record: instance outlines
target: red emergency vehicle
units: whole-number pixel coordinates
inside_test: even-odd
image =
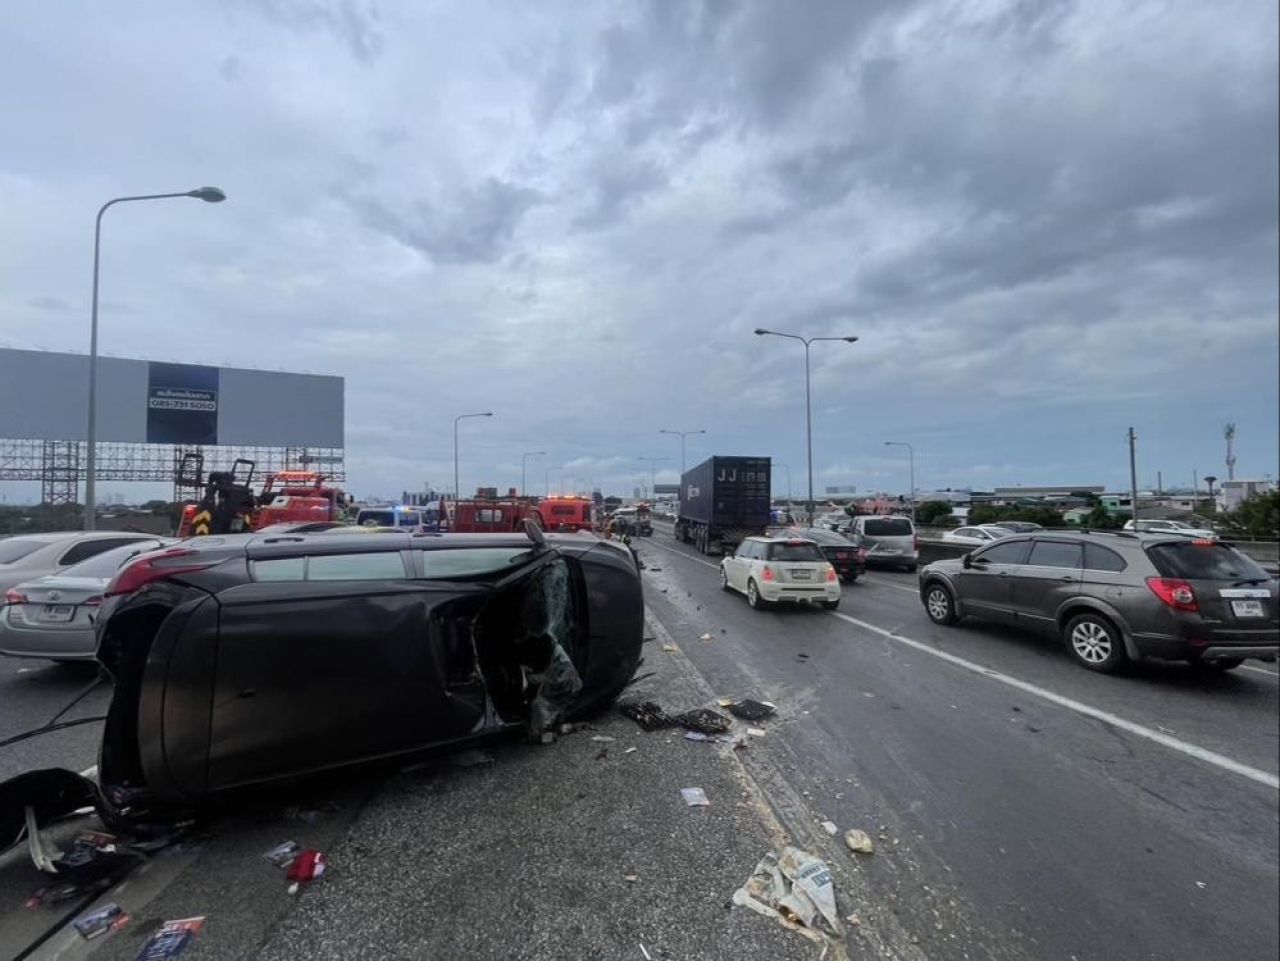
[[[546,497],[538,503],[536,509],[541,519],[543,529],[550,531],[571,531],[592,530],[594,525],[593,514],[594,503],[590,498],[572,495]]]

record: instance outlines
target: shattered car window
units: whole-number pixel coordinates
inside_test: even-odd
[[[430,579],[445,579],[455,577],[463,577],[496,572],[524,564],[533,557],[533,552],[525,549],[509,548],[472,548],[468,549],[422,551],[423,577]]]

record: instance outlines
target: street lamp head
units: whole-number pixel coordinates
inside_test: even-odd
[[[856,342],[859,338],[855,335],[856,336],[848,336],[843,338],[844,342],[852,343]]]
[[[492,417],[493,416],[493,412],[482,412],[480,416],[488,417]]]
[[[218,203],[226,200],[226,195],[224,191],[219,188],[211,186],[199,187],[188,192],[187,196],[205,201],[211,203]]]
[[[753,333],[758,336],[766,335],[772,332],[768,330],[763,328],[756,328]]]

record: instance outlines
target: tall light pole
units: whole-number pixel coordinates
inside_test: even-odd
[[[909,452],[910,486],[910,495],[911,519],[914,528],[916,516],[914,464],[914,448],[910,443],[904,442],[885,441],[885,446],[902,446],[907,448]]]
[[[545,456],[547,452],[543,451],[527,452],[522,454],[522,474],[520,492],[521,496],[527,496],[527,458],[534,456]]]
[[[691,435],[707,433],[705,429],[701,429],[685,431],[672,430],[662,429],[659,433],[679,436],[681,441],[681,475],[682,481],[686,468],[686,438]]]
[[[460,501],[459,470],[459,450],[458,439],[459,433],[458,428],[459,422],[463,419],[479,417],[492,417],[493,413],[489,411],[458,415],[454,420],[454,493],[455,505]]]
[[[670,459],[666,457],[649,457],[641,456],[636,459],[643,461],[647,461],[650,466],[650,493],[651,497],[656,498],[656,463]]]
[[[96,415],[100,242],[102,218],[107,209],[118,203],[177,198],[195,198],[211,203],[221,202],[227,198],[220,188],[206,186],[182,192],[117,197],[103,204],[96,216],[95,226],[91,310],[91,336],[89,364],[86,468],[84,530],[93,531],[96,527]]]
[[[563,472],[563,466],[554,466],[546,468],[546,496],[550,498],[550,472],[557,471]],[[561,481],[563,484],[563,473],[561,473]]]
[[[804,344],[805,350],[806,418],[808,493],[807,514],[807,526],[812,527],[814,508],[812,448],[810,355],[811,343],[822,341],[841,341],[852,344],[858,340],[858,336],[841,336],[805,337],[798,335],[773,331],[757,327],[753,332],[758,336],[772,335],[799,341]]]

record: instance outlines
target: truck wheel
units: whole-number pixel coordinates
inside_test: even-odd
[[[754,579],[748,581],[747,588],[747,598],[749,606],[754,609],[759,610],[767,608],[770,604],[760,596]]]

